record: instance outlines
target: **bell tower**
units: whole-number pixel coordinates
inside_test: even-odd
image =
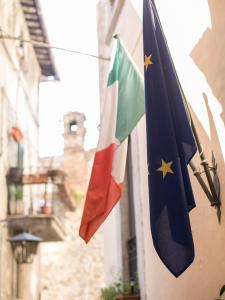
[[[64,153],[70,153],[82,151],[84,150],[84,142],[86,131],[85,127],[84,126],[84,122],[86,119],[84,114],[83,113],[75,112],[71,112],[64,115]]]

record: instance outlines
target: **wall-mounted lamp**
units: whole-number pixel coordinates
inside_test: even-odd
[[[43,240],[39,237],[26,232],[16,235],[9,239],[10,242],[13,250],[14,256],[18,264],[32,263],[33,262],[33,258],[37,251],[38,245]]]

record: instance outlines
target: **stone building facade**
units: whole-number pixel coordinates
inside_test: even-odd
[[[54,79],[56,74],[49,50],[45,51],[45,55],[48,55],[48,60],[42,60],[46,57],[41,56],[42,49],[35,49],[32,44],[14,39],[9,39],[4,36],[19,37],[29,40],[30,39],[39,38],[39,41],[45,42],[45,31],[44,24],[40,25],[40,13],[36,1],[0,0],[0,28],[1,32],[0,43],[0,65],[1,69],[0,76],[0,191],[1,206],[0,209],[0,299],[3,300],[36,300],[40,298],[40,266],[39,255],[35,255],[33,264],[17,264],[10,244],[9,239],[22,231],[17,231],[11,221],[16,216],[10,214],[10,199],[8,181],[10,170],[21,169],[28,167],[37,167],[38,163],[38,93],[40,81],[43,79],[47,80],[49,75]],[[31,25],[39,27],[37,31],[31,29]]]
[[[50,49],[37,44],[27,43],[22,40],[34,40],[41,43],[48,43],[40,8],[37,0],[0,0],[0,64],[1,68],[0,77],[0,191],[1,204],[0,213],[0,300],[27,300],[54,299],[96,299],[99,295],[99,290],[103,283],[102,260],[102,238],[100,234],[87,246],[78,238],[77,234],[88,175],[94,151],[83,152],[82,147],[84,136],[84,131],[81,139],[75,139],[79,146],[72,156],[71,149],[67,151],[69,157],[62,162],[70,178],[69,183],[64,181],[64,171],[40,168],[38,154],[38,107],[39,85],[42,80],[54,80],[58,79]],[[63,241],[66,237],[66,232],[70,233],[66,245],[59,242],[48,252],[48,243],[43,249],[39,246],[35,255],[30,256],[27,251],[26,263],[18,254],[16,259],[9,240],[24,232],[30,238],[30,234],[41,238],[43,242],[50,241]],[[44,206],[47,202],[49,196],[54,199],[54,210],[50,207]],[[77,202],[77,209],[73,214],[74,204],[71,200],[72,196]],[[45,268],[41,269],[41,262],[42,251]],[[53,263],[52,249],[57,252]],[[67,280],[65,280],[61,272],[64,268]],[[75,176],[77,181],[72,181],[76,169]],[[48,208],[49,212],[44,212],[43,208]],[[81,113],[81,124],[84,118]],[[79,127],[80,119],[76,119]],[[67,213],[66,220],[63,216]],[[56,288],[56,283],[61,288]],[[73,127],[77,124],[69,124]],[[69,187],[71,183],[71,195]],[[28,244],[23,242],[23,246]],[[60,247],[64,249],[60,252]],[[16,248],[18,253],[20,248]],[[53,293],[57,290],[57,295]],[[78,172],[81,174],[79,179]]]
[[[84,142],[86,130],[84,126],[85,115],[78,112],[70,112],[64,116],[64,155],[60,157],[48,158],[42,158],[42,164],[46,166],[50,165],[55,168],[63,170],[67,176],[65,180],[69,191],[70,196],[75,205],[75,211],[66,213],[65,219],[66,237],[65,241],[54,243],[46,243],[41,246],[43,273],[42,271],[43,300],[59,300],[63,299],[72,300],[95,300],[100,299],[100,291],[105,282],[103,260],[103,235],[101,229],[87,245],[79,236],[79,229],[83,208],[87,188],[94,156],[94,149],[87,151],[84,150]]]

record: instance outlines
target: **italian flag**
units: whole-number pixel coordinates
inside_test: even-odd
[[[106,99],[102,110],[101,119],[99,140],[88,189],[79,233],[82,238],[87,242],[89,241],[99,227],[104,221],[120,198],[124,179],[127,153],[128,137],[131,132],[144,113],[144,87],[143,78],[129,55],[122,44],[118,37],[116,37],[116,43],[111,62],[111,66],[108,78]]]

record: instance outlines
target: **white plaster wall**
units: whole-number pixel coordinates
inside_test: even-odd
[[[115,208],[111,213],[103,225],[105,240],[104,238],[105,258],[106,283],[109,284],[116,281],[115,273],[122,274],[122,261],[121,230],[120,226],[121,222],[120,204]],[[122,9],[122,13],[118,20],[118,23],[115,27],[115,33],[119,33],[124,43],[129,50],[141,69],[142,64],[142,60],[139,59],[142,54],[142,46],[141,42],[142,36],[141,22],[136,11],[134,10],[129,1],[125,1]],[[137,229],[138,253],[139,259],[138,263],[139,273],[139,278],[143,296],[145,293],[145,264],[144,249],[142,231],[142,216],[141,193],[140,184],[136,185],[134,181],[134,193],[136,197],[135,204]],[[109,26],[116,25],[110,23],[115,10],[115,6],[112,10],[112,16],[109,13],[108,1],[99,1],[98,12],[99,44],[99,50],[105,57],[109,52],[111,55],[111,49],[114,41],[111,38],[110,43],[106,44],[106,38]],[[105,99],[105,84],[108,72],[108,67],[104,62],[100,62],[100,88],[101,102],[104,103]],[[140,161],[140,154],[133,144],[137,144],[138,135],[136,131],[132,140],[132,156],[137,163],[138,164],[134,164],[134,173],[139,179],[140,173],[139,165]],[[141,121],[143,130],[144,121]],[[143,132],[142,131],[141,137],[142,139]]]
[[[104,259],[105,279],[106,285],[112,284],[118,281],[119,278],[121,278],[122,270],[122,264],[121,231],[121,222],[120,207],[120,203],[118,203],[113,210],[102,226],[103,230],[104,238]]]

